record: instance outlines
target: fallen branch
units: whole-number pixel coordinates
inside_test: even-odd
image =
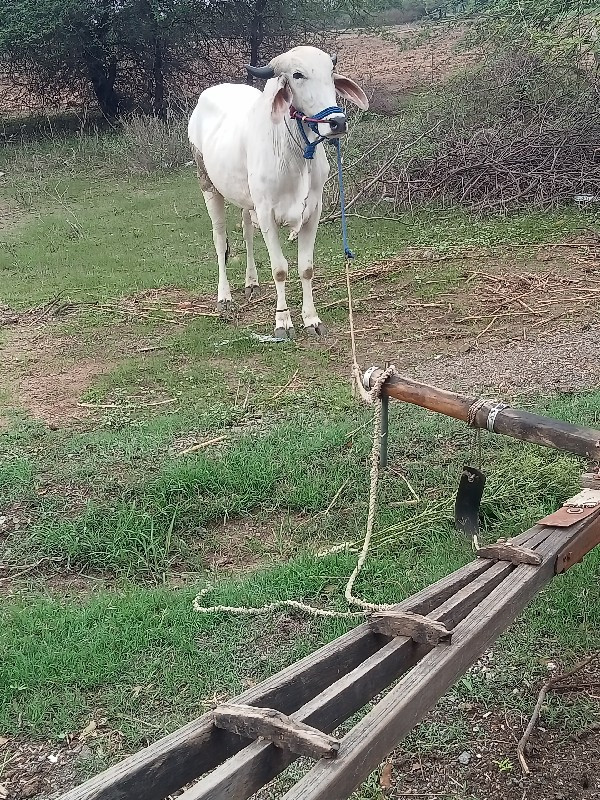
[[[28,565],[22,565],[11,567],[19,571],[0,577],[0,581],[6,581],[15,579],[31,572],[38,568],[44,563],[49,562],[59,563],[66,560],[65,557],[45,557],[32,564]],[[3,569],[8,569],[8,566],[4,566]]]
[[[291,387],[295,380],[299,372],[299,369],[297,369],[290,380],[283,386],[272,396],[271,400],[275,400],[284,393],[287,389]]]
[[[578,664],[572,669],[566,673],[552,677],[544,684],[539,693],[538,698],[528,725],[518,745],[517,750],[518,756],[522,769],[524,775],[530,775],[530,770],[525,757],[525,750],[532,732],[539,718],[541,709],[547,694],[558,684],[587,666],[598,657],[596,653]]]
[[[120,404],[112,403],[98,404],[83,402],[76,404],[80,407],[91,409],[120,409],[135,410],[175,403],[177,398],[171,398],[166,400],[147,402],[149,403],[137,404],[124,403]]]
[[[185,455],[203,449],[207,447],[224,441],[228,439],[228,435],[223,435],[202,442],[189,447],[178,453],[179,456]]]

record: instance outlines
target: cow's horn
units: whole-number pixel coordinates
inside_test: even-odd
[[[337,64],[337,53],[333,53],[335,54],[330,54],[331,60],[334,66]]]
[[[248,73],[257,78],[267,80],[274,77],[275,74],[273,66],[265,66],[261,67],[249,65],[247,65],[246,69]]]

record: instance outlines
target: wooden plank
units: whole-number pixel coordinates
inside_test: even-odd
[[[557,574],[566,571],[580,562],[587,553],[600,544],[600,515],[597,515],[592,518],[587,517],[588,524],[566,545],[561,549],[557,556],[555,566],[555,571]]]
[[[509,561],[514,564],[526,564],[539,566],[543,558],[533,550],[505,541],[478,548],[476,552],[477,557],[505,561]]]
[[[498,412],[494,422],[493,432],[539,445],[577,454],[591,460],[600,460],[600,431],[508,407]],[[467,422],[469,418],[469,410],[478,399],[444,390],[403,376],[396,375],[388,379],[383,388],[384,395],[413,404]],[[489,404],[478,411],[473,422],[473,427],[486,428],[490,409]],[[375,370],[370,375],[371,387],[382,370]]]
[[[370,622],[372,627],[377,633],[394,637],[399,636],[411,638],[416,642],[436,646],[442,643],[449,644],[451,639],[451,632],[442,623],[436,622],[424,616],[410,612],[390,611],[383,611],[371,615]]]
[[[382,701],[344,738],[336,760],[325,767],[320,762],[284,796],[283,800],[346,800],[351,793],[425,715],[440,697],[455,681],[507,627],[537,593],[553,576],[555,558],[565,532],[555,528],[551,536],[540,544],[538,550],[544,559],[540,567],[523,565],[512,568],[511,574],[478,605],[476,609],[455,629],[452,647],[434,649],[390,691]],[[507,562],[498,562],[497,567],[507,567]]]
[[[59,800],[136,800],[143,792],[145,800],[159,800],[217,766],[220,762],[241,750],[249,741],[214,727],[212,713],[208,713],[136,753],[63,795]],[[330,684],[378,651],[386,643],[386,637],[375,635],[369,625],[364,623],[239,696],[235,701],[250,705],[274,706],[288,714],[296,710]],[[399,609],[427,613],[490,568],[490,562],[479,560],[471,563],[422,590],[398,605]]]
[[[212,712],[204,715],[96,776],[62,796],[59,800],[135,800],[143,795],[144,800],[160,800],[210,770],[245,746],[249,741],[214,726]],[[239,696],[234,702],[251,705],[275,706],[285,713],[291,713],[332,681],[345,674],[384,645],[387,639],[373,633],[367,624],[363,624]]]
[[[339,749],[339,741],[317,729],[296,720],[274,709],[235,704],[222,704],[214,710],[214,722],[216,726],[250,739],[266,739],[275,745],[298,755],[312,758],[317,760],[321,758],[333,758]]]
[[[430,646],[418,644],[406,637],[397,637],[345,676],[335,682],[293,714],[293,718],[316,727],[328,733],[351,716],[418,662],[430,650]],[[198,783],[182,794],[178,800],[246,800],[284,770],[296,757],[291,753],[279,750],[269,744],[254,742],[242,750],[227,762],[220,765]],[[433,618],[451,626],[462,619],[516,567],[508,563],[497,563],[479,575],[474,581],[455,592],[432,614]]]
[[[600,474],[597,472],[588,472],[583,474],[581,480],[581,484],[582,488],[600,489]]]

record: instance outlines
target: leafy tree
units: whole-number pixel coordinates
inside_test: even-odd
[[[484,12],[483,25],[485,34],[501,46],[505,43],[518,43],[537,53],[556,58],[566,58],[576,61],[600,56],[600,2],[596,0],[518,0],[479,0],[473,5]]]
[[[47,98],[64,91],[80,93],[91,89],[103,114],[110,118],[134,107],[162,116],[166,113],[165,84],[166,78],[188,68],[206,55],[206,40],[214,35],[212,7],[202,0],[0,0],[0,67],[11,77],[17,76],[27,89],[39,96]]]
[[[79,95],[92,91],[103,114],[111,119],[133,108],[164,117],[167,111],[169,87],[192,76],[210,81],[230,77],[232,60],[238,75],[244,62],[256,64],[268,59],[287,46],[307,40],[318,43],[342,12],[356,16],[364,12],[367,6],[359,0],[301,0],[293,4],[286,0],[0,0],[0,70],[14,79],[16,75],[28,91],[47,99],[65,92]]]

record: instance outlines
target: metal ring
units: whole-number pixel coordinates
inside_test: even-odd
[[[579,514],[584,513],[585,509],[583,506],[568,506],[567,509],[567,513],[572,514]]]
[[[494,432],[494,425],[497,417],[499,413],[503,410],[508,407],[506,404],[500,403],[495,403],[490,410],[486,422],[486,427],[489,432]]]
[[[372,375],[380,368],[376,366],[373,366],[366,370],[363,376],[363,387],[368,391],[370,391],[371,387],[370,383]]]

